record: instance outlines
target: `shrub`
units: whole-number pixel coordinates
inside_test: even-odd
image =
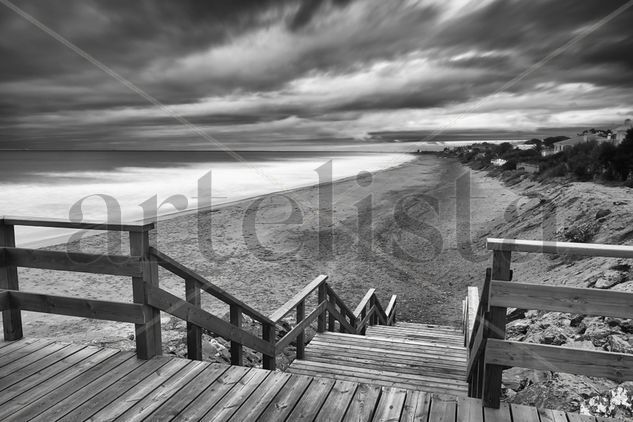
[[[600,226],[598,223],[592,221],[574,225],[568,228],[563,231],[563,236],[565,240],[572,242],[585,243],[591,241],[596,234],[598,233]]]

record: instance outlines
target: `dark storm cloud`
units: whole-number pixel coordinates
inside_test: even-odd
[[[625,2],[621,0],[609,2],[556,0],[470,2],[347,0],[172,1],[168,0],[112,1],[78,0],[61,3],[28,0],[15,4],[162,102],[171,105],[196,124],[225,129],[234,125],[238,131],[263,128],[265,123],[286,122],[294,116],[320,125],[329,120],[341,128],[347,120],[354,129],[367,113],[436,109],[452,110],[496,93],[499,88]],[[0,6],[0,142],[9,137],[33,137],[46,126],[73,137],[103,132],[94,125],[108,125],[110,130],[169,125],[170,119],[147,102],[4,6]],[[593,89],[590,100],[577,104],[578,109],[605,108],[614,102],[633,109],[631,101],[622,100],[633,86],[633,35],[629,29],[633,9],[629,9],[533,73],[504,89],[504,94],[527,97],[522,104],[500,105],[499,112],[535,109],[544,96],[554,98],[550,91],[566,84],[588,84],[605,90]],[[553,113],[574,104],[565,96],[567,102],[541,104]],[[486,112],[494,113],[494,105],[487,105]]]

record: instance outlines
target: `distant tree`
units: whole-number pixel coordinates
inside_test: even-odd
[[[505,154],[513,150],[514,146],[510,143],[509,142],[506,142],[499,144],[497,148],[497,154],[501,157]]]
[[[530,145],[535,145],[535,150],[540,152],[542,149],[543,140],[537,138],[533,138],[525,142],[525,144]]]

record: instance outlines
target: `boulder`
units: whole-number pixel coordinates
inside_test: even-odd
[[[607,340],[606,346],[608,351],[620,353],[633,353],[633,346],[629,343],[625,337],[618,335],[610,335]]]
[[[518,319],[511,322],[506,325],[506,337],[511,340],[520,341],[524,338],[529,329],[533,323],[531,320],[525,319]]]
[[[625,382],[606,392],[599,394],[595,394],[581,402],[580,411],[581,414],[629,420],[633,417],[633,382]]]
[[[620,271],[612,270],[607,270],[600,276],[595,280],[594,288],[604,289],[608,289],[618,284],[623,283],[626,279],[626,273]]]
[[[587,326],[586,329],[579,339],[582,340],[588,340],[592,342],[596,347],[604,347],[608,341],[609,336],[616,334],[621,334],[621,330],[619,326],[612,327],[607,324],[603,322],[592,324]]]
[[[567,374],[557,373],[553,373],[547,381],[532,384],[517,393],[512,400],[512,403],[531,405],[541,408],[545,408],[561,410],[568,412],[578,412],[583,403],[598,392],[604,394],[611,389],[616,387],[617,383],[607,380]]]
[[[613,212],[609,209],[601,209],[596,212],[595,219],[597,220],[607,216],[611,214]]]

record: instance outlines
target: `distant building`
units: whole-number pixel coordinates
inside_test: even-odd
[[[571,148],[576,145],[586,142],[587,142],[585,136],[579,136],[574,138],[554,143],[554,153],[558,153]]]
[[[528,173],[533,174],[538,173],[540,169],[538,164],[519,162],[517,165],[516,169],[518,170],[522,170]]]
[[[614,138],[614,144],[617,145],[625,139],[627,131],[631,129],[632,128],[632,124],[631,119],[627,119],[624,121],[624,125],[618,127],[614,129],[613,128]]]
[[[491,160],[491,164],[498,167],[501,166],[502,166],[507,163],[507,160],[501,159],[502,158],[499,158]]]

